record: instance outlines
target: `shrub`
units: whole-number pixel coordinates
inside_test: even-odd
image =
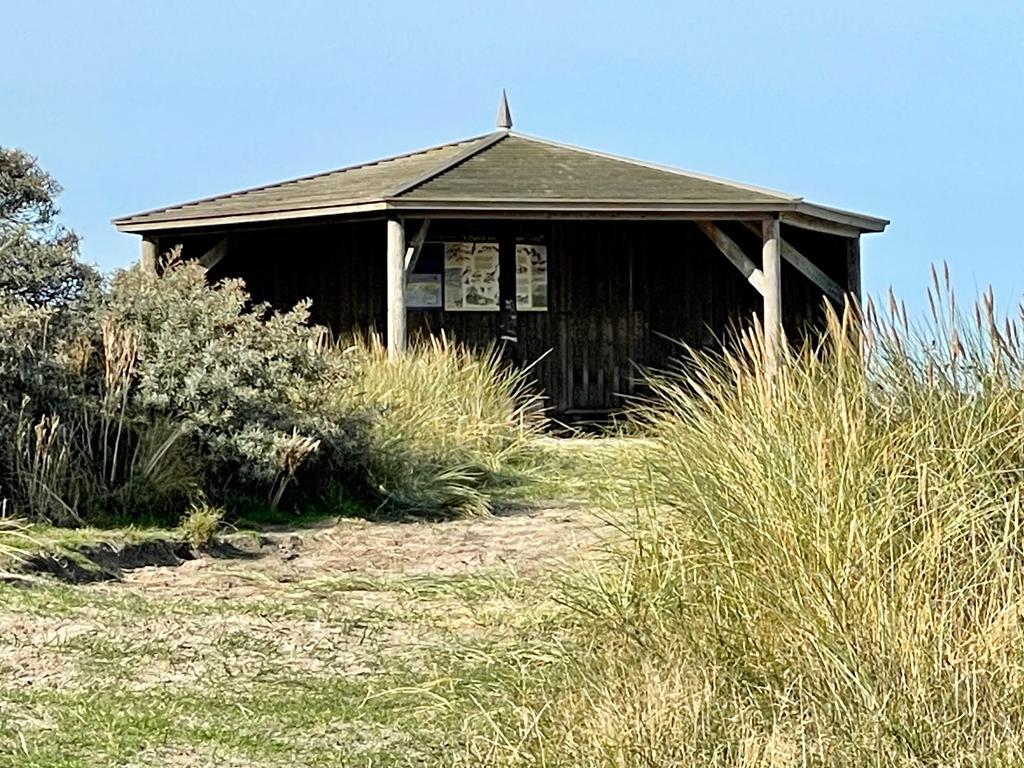
[[[309,325],[306,304],[278,314],[264,304],[253,304],[240,280],[227,280],[208,287],[204,270],[198,264],[181,262],[172,253],[159,280],[136,269],[116,276],[106,310],[107,323],[130,331],[138,341],[138,367],[130,401],[147,420],[167,419],[180,423],[188,433],[201,458],[206,490],[221,499],[255,485],[276,500],[300,467],[317,449],[318,418],[298,406],[304,390],[326,379],[343,377],[336,360],[323,354],[322,329]]]
[[[0,435],[3,445],[10,445],[18,413],[26,396],[48,400],[59,397],[64,388],[64,367],[56,349],[57,343],[49,333],[52,314],[49,310],[33,308],[0,296]]]
[[[219,494],[258,484],[277,502],[301,464],[319,444],[298,432],[311,421],[293,406],[293,392],[307,380],[331,372],[318,346],[320,331],[307,325],[304,310],[278,315],[250,302],[237,281],[209,288],[200,268],[171,261],[163,279],[155,281],[134,270],[119,276],[101,311],[84,302],[39,308],[19,297],[8,298],[0,315],[0,456],[14,508],[35,518],[63,524],[124,518],[174,521],[189,498],[203,488]],[[68,317],[57,332],[51,322],[62,311]]]
[[[576,634],[571,661],[558,666],[567,682],[530,692],[509,762],[569,765],[649,766],[815,765],[832,766],[1019,765],[1024,757],[1024,624],[1020,621],[1024,583],[1024,506],[1024,361],[1018,322],[999,323],[989,293],[971,316],[964,318],[936,279],[933,324],[915,329],[895,302],[885,318],[869,307],[862,334],[852,333],[853,317],[832,318],[823,346],[791,354],[774,377],[765,367],[762,339],[756,334],[725,359],[694,353],[688,369],[652,380],[656,398],[638,413],[657,442],[644,485],[647,511],[619,521],[629,540],[609,565],[584,583],[574,582],[562,598],[581,609],[585,628]],[[556,675],[551,665],[533,671],[550,682]]]
[[[281,313],[252,300],[239,279],[208,285],[206,272],[198,264],[181,261],[179,250],[164,256],[160,279],[134,268],[120,273],[105,287],[95,270],[76,261],[77,238],[58,224],[55,198],[60,186],[24,152],[0,148],[0,479],[11,508],[24,515],[59,524],[118,520],[176,522],[186,503],[200,496],[231,507],[349,505],[356,494],[393,511],[442,514],[488,511],[491,491],[523,469],[523,444],[542,424],[537,398],[529,393],[525,374],[505,369],[492,351],[479,358],[446,340],[422,344],[399,362],[389,363],[379,342],[359,344],[346,351],[327,346],[325,330],[309,324],[307,303]]]
[[[344,353],[353,366],[353,385],[337,390],[329,406],[332,414],[362,414],[364,441],[361,460],[366,478],[386,508],[395,512],[448,515],[487,513],[491,508],[491,493],[496,487],[512,481],[527,468],[527,445],[543,427],[544,421],[540,398],[531,389],[528,372],[505,366],[495,348],[478,355],[443,336],[418,341],[398,360],[388,360],[386,350],[378,339],[359,340]]]
[[[42,475],[51,476],[69,463],[67,455],[44,458],[44,443],[52,444],[54,439],[48,426],[52,414],[72,409],[68,386],[69,380],[58,349],[59,339],[50,333],[53,311],[46,308],[36,308],[9,297],[0,296],[0,483],[5,495],[0,502],[5,502],[14,510],[24,512],[32,503],[27,499],[46,500],[48,510],[53,506],[40,481]],[[22,472],[26,463],[34,464],[36,479],[26,477]],[[37,452],[31,434],[35,426],[40,428]]]

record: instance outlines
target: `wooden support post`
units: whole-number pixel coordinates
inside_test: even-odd
[[[812,282],[820,288],[824,294],[834,301],[837,306],[842,306],[846,292],[846,290],[820,269],[786,240],[781,238],[780,243],[782,258],[793,266]],[[762,233],[760,227],[750,222],[743,222],[745,226],[759,237]]]
[[[518,324],[517,301],[517,270],[516,239],[513,231],[508,227],[499,238],[499,307],[500,311],[499,326],[500,341],[504,359],[512,364],[518,362]]]
[[[860,305],[862,298],[860,236],[847,239],[846,268],[847,277],[846,282],[846,290]]]
[[[387,255],[386,274],[387,296],[387,351],[389,360],[397,359],[405,352],[407,341],[406,312],[406,278],[405,261],[406,251],[404,226],[402,221],[395,217],[387,220]]]
[[[784,337],[782,315],[781,276],[781,239],[779,218],[777,215],[762,221],[762,269],[764,276],[763,306],[764,304],[763,320],[768,370],[770,374],[777,370]]]
[[[148,275],[157,276],[158,245],[155,239],[148,237],[143,237],[141,243],[140,264],[143,272]]]

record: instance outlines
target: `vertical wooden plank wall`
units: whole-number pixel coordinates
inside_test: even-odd
[[[232,237],[230,252],[210,273],[211,280],[237,276],[245,281],[254,300],[267,302],[280,309],[288,308],[307,298],[312,300],[311,317],[313,322],[329,326],[335,334],[375,332],[383,334],[386,329],[386,224],[378,221],[346,225],[286,228],[238,234]]]
[[[663,369],[681,356],[680,341],[697,348],[714,349],[760,311],[761,297],[691,222],[619,221],[518,222],[516,232],[547,243],[549,255],[549,307],[547,312],[518,311],[519,362],[526,365],[544,357],[533,371],[553,410],[562,413],[607,411],[623,406],[625,397],[641,390],[634,364]],[[382,221],[283,228],[232,235],[229,253],[211,272],[211,278],[244,277],[254,298],[284,309],[307,297],[312,299],[312,321],[329,325],[336,334],[372,331],[383,333],[386,327],[386,224]],[[495,341],[501,333],[499,312],[445,312],[441,310],[409,310],[408,336],[444,332],[478,349]],[[798,343],[822,326],[822,292],[786,262],[782,264],[782,318],[789,340]],[[782,236],[840,284],[847,281],[847,240],[782,225]],[[444,220],[432,223],[430,239],[452,239],[460,232],[498,239],[499,229],[493,222]],[[718,222],[724,231],[756,260],[761,252],[759,238],[737,222]],[[185,243],[185,257],[198,255],[210,247],[210,237]]]

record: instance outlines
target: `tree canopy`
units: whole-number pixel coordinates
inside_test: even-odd
[[[57,219],[59,211],[55,200],[62,190],[58,182],[39,166],[37,159],[22,150],[0,147],[0,299],[16,300],[35,308],[49,308],[60,311],[94,297],[100,283],[100,275],[96,269],[81,262],[78,257],[79,240],[76,234],[62,226]]]

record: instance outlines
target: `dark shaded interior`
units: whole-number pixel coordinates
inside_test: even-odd
[[[534,370],[554,412],[567,416],[614,411],[623,405],[625,396],[637,392],[635,366],[663,367],[680,351],[674,339],[702,349],[718,347],[731,329],[748,324],[761,307],[761,296],[691,221],[613,220],[525,220],[440,219],[433,222],[416,271],[437,269],[439,242],[469,239],[494,240],[513,237],[519,242],[542,243],[548,247],[548,310],[518,312],[518,359],[524,363],[543,358]],[[211,279],[241,277],[255,298],[284,309],[307,297],[312,301],[312,318],[341,336],[351,331],[384,330],[386,321],[386,234],[383,220],[281,226],[208,234],[167,234],[159,238],[161,252],[181,243],[186,258],[198,258],[227,235],[225,255],[210,271]],[[409,309],[410,335],[443,331],[472,346],[483,347],[499,338],[498,311],[446,311],[442,309]],[[782,280],[783,315],[788,339],[798,342],[821,325],[824,301],[821,289],[784,260]],[[846,238],[783,225],[782,236],[840,285],[848,285]],[[716,222],[756,263],[760,263],[760,237],[739,221]],[[420,222],[412,219],[406,226],[410,241]]]

